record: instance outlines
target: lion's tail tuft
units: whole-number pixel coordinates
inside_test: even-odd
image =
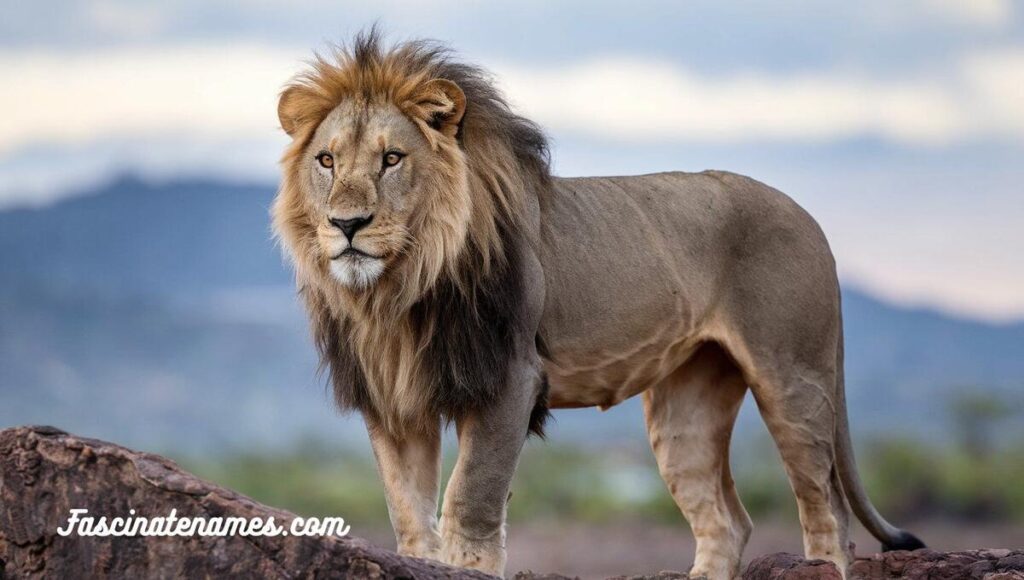
[[[903,550],[910,551],[927,547],[921,540],[911,533],[904,530],[900,530],[891,543],[887,542],[883,543],[882,548],[883,552]]]

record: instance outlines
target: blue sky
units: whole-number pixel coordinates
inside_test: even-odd
[[[730,169],[759,178],[789,193],[816,215],[831,238],[843,277],[893,300],[996,320],[1024,319],[1024,48],[1024,6],[1014,0],[790,1],[547,2],[528,0],[512,3],[399,1],[295,3],[271,0],[145,2],[106,0],[13,4],[0,22],[0,71],[5,79],[0,104],[10,117],[0,126],[0,206],[48,203],[128,170],[156,178],[201,175],[273,182],[284,138],[277,127],[275,95],[311,54],[377,21],[396,39],[428,36],[447,42],[463,56],[492,70],[519,110],[543,123],[555,142],[556,171],[564,175],[630,173],[666,170]]]

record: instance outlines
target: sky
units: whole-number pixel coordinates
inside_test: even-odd
[[[0,126],[0,208],[51,203],[131,171],[154,180],[199,176],[274,183],[285,138],[278,126],[275,103],[281,87],[313,57],[377,21],[392,40],[428,37],[448,43],[462,58],[488,68],[519,111],[543,124],[554,142],[555,171],[560,175],[631,174],[667,170],[727,169],[749,175],[787,192],[816,216],[830,238],[843,279],[898,303],[934,307],[957,315],[1000,321],[1024,320],[1024,5],[1016,0],[789,1],[731,0],[603,2],[522,0],[510,3],[394,0],[306,3],[271,0],[170,0],[158,2],[57,0],[46,3],[12,3],[0,21],[0,108],[8,116]]]

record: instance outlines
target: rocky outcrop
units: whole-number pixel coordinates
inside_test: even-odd
[[[74,533],[65,536],[71,509],[86,509],[91,516],[147,516],[201,517],[206,521],[231,518],[270,520],[286,530],[296,515],[257,503],[242,495],[196,478],[165,458],[100,441],[76,437],[50,427],[21,427],[0,431],[0,578],[68,578],[91,577],[128,578],[228,577],[243,578],[494,578],[477,572],[449,567],[432,561],[404,557],[351,537],[277,535],[87,536]],[[913,552],[891,552],[857,560],[850,571],[853,578],[938,578],[992,580],[1024,579],[1024,551],[988,550],[948,553],[920,550]],[[834,565],[820,561],[806,561],[792,554],[774,554],[754,559],[745,571],[744,578],[760,580],[841,579]],[[525,573],[515,575],[521,580],[562,579],[564,575]],[[686,578],[686,573],[664,572],[652,577],[663,580]]]
[[[177,516],[259,518],[286,525],[295,515],[256,502],[237,493],[196,478],[167,459],[100,441],[76,437],[50,427],[22,427],[0,431],[0,577],[7,578],[316,578],[494,578],[483,574],[449,567],[431,561],[402,557],[356,538],[293,536],[145,536],[129,537],[60,535],[57,529],[66,528],[70,509],[83,508],[95,516],[128,516],[130,511],[150,517],[166,516],[175,509]]]

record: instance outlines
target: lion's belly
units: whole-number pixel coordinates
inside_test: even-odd
[[[553,408],[565,408],[595,406],[606,408],[616,405],[658,383],[687,360],[699,347],[702,341],[698,336],[667,339],[638,344],[635,350],[624,352],[614,352],[597,350],[590,352],[553,352],[551,360],[545,361],[544,367],[549,383],[549,405]]]
[[[651,260],[641,272],[632,264],[618,264],[618,275],[643,282],[618,285],[618,292],[603,283],[613,277],[606,267],[597,284],[577,284],[571,289],[548,293],[546,311],[541,324],[541,334],[548,351],[545,368],[549,384],[549,403],[552,407],[613,406],[657,383],[678,367],[694,352],[701,342],[700,328],[706,316],[706,307],[697,305],[683,297],[688,294],[673,270],[657,260]]]

